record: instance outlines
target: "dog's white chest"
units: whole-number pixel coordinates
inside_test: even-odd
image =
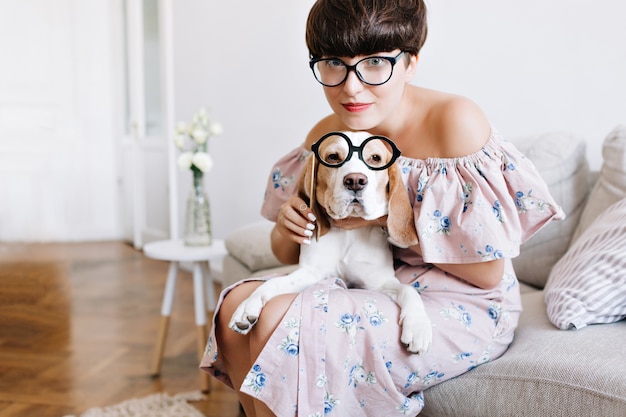
[[[317,271],[323,277],[335,276],[344,279],[350,287],[366,288],[370,287],[369,282],[371,274],[365,273],[373,268],[379,270],[382,264],[393,276],[393,263],[391,251],[384,232],[380,227],[366,227],[350,230],[345,230],[333,227],[330,231],[318,240],[314,240],[310,246],[302,246],[300,260],[300,266]]]

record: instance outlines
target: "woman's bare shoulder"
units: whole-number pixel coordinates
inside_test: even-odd
[[[325,134],[332,131],[337,131],[346,130],[346,127],[342,125],[339,119],[335,114],[331,114],[318,122],[310,131],[307,136],[305,143],[306,148],[310,149],[312,144],[316,142],[319,139]]]
[[[465,97],[442,93],[431,108],[429,117],[431,128],[437,138],[440,156],[449,158],[466,156],[479,150],[487,143],[491,133],[491,126],[482,109],[473,101]]]

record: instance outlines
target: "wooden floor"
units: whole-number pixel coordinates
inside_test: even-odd
[[[179,276],[161,377],[154,379],[150,376],[151,359],[160,317],[160,307],[168,266],[166,262],[151,260],[125,242],[99,242],[59,244],[0,244],[0,417],[59,417],[69,414],[79,414],[92,406],[106,406],[134,397],[141,397],[158,392],[177,393],[198,390],[200,386],[198,371],[191,274],[183,271]],[[235,394],[219,382],[212,380],[212,390],[205,401],[192,403],[208,417],[235,417],[240,416]]]

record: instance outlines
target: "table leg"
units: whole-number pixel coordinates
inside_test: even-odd
[[[165,290],[164,293],[161,310],[161,320],[158,333],[156,346],[153,357],[152,370],[151,374],[156,377],[160,375],[166,339],[169,327],[171,313],[175,290],[178,266],[177,262],[172,261],[169,266]]]
[[[208,263],[202,263],[202,268],[204,273],[206,277],[206,283],[207,305],[208,311],[212,313],[215,311],[216,304],[216,300],[214,286],[215,286],[212,274]]]

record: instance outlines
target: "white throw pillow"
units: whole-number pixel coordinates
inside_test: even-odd
[[[566,253],[555,265],[552,270],[545,288],[545,298],[548,316],[551,322],[560,329],[579,329],[591,324],[615,322],[626,318],[626,198],[624,198],[602,212],[574,243]]]
[[[596,217],[607,207],[621,199],[626,197],[626,125],[619,125],[608,134],[603,143],[603,163],[599,177],[591,192],[577,228],[572,239],[573,243],[591,225]]]
[[[566,132],[550,132],[544,134],[511,140],[533,163],[547,185],[552,196],[562,208],[567,216],[564,221],[552,222],[521,246],[521,254],[512,261],[519,280],[538,288],[543,288],[547,280],[551,268],[563,255],[568,249],[570,240],[579,222],[589,190],[589,170],[586,158],[586,141],[577,135]]]
[[[236,259],[253,273],[258,270],[277,267],[282,265],[273,254],[271,247],[271,241],[270,236],[274,223],[264,219],[244,226],[236,230],[229,234],[225,241],[225,245],[230,255]]]

